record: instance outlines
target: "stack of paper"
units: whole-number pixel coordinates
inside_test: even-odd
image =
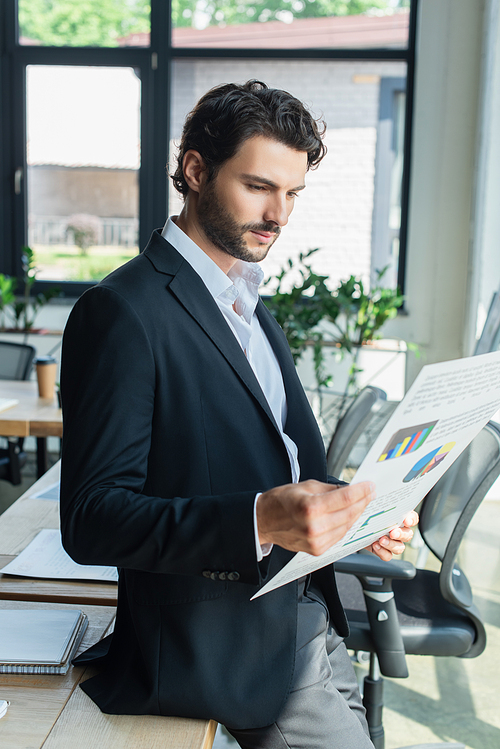
[[[63,674],[67,672],[71,661],[77,651],[88,625],[88,617],[80,610],[43,609],[0,609],[0,673],[47,674]]]
[[[0,398],[0,412],[16,406],[19,402],[17,399],[5,398]]]
[[[29,545],[13,560],[0,570],[2,574],[16,575],[30,577],[73,580],[90,580],[116,582],[118,578],[117,568],[93,565],[81,565],[73,561],[65,551],[62,546],[60,531],[55,529],[42,529]]]

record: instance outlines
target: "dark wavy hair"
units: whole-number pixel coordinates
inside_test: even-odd
[[[324,122],[316,120],[301,102],[290,94],[282,90],[269,88],[266,84],[257,80],[250,80],[244,84],[223,84],[212,89],[203,96],[186,118],[179,149],[175,173],[170,175],[175,187],[185,198],[189,189],[183,173],[182,163],[185,153],[191,149],[198,151],[203,158],[208,171],[208,180],[213,179],[222,165],[236,154],[243,142],[252,137],[262,135],[278,141],[297,151],[307,152],[308,170],[317,167],[327,151],[322,139],[326,128]]]

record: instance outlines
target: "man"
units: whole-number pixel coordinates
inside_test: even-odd
[[[304,188],[306,171],[318,164],[325,153],[318,126],[302,104],[288,94],[252,80],[243,86],[228,84],[206,93],[186,120],[174,183],[186,199],[181,214],[153,235],[145,251],[81,297],[69,319],[64,338],[62,373],[64,432],[61,493],[61,523],[64,546],[78,563],[116,565],[120,570],[118,609],[114,635],[84,655],[102,670],[82,687],[105,712],[173,715],[215,719],[226,725],[242,747],[325,749],[330,746],[358,749],[371,746],[353,672],[341,638],[348,630],[330,566],[250,602],[251,596],[299,550],[318,555],[342,537],[374,495],[370,481],[350,487],[328,484],[322,441],[281,330],[257,296],[262,273],[258,266],[286,224],[297,195]],[[404,528],[381,540],[374,550],[384,559],[401,552],[412,531]]]

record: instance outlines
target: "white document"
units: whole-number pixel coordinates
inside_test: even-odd
[[[50,500],[59,501],[60,497],[60,480],[47,486],[43,489],[33,494],[28,498],[33,499]]]
[[[368,546],[391,529],[400,525],[408,512],[414,509],[500,407],[500,351],[492,353],[425,366],[383,429],[355,474],[352,484],[367,480],[375,482],[377,495],[358,520],[341,540],[318,558],[301,551],[252,598],[255,598],[352,553]]]
[[[62,546],[60,530],[43,529],[23,551],[12,561],[1,570],[1,574],[6,574],[30,577],[75,580],[87,580],[115,582],[118,578],[117,570],[113,567],[86,565],[80,565],[73,561],[65,551]]]
[[[6,398],[0,398],[0,412],[6,410],[15,406],[20,402],[16,399]]]

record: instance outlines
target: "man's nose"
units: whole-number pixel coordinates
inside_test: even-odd
[[[281,196],[276,194],[271,196],[266,208],[264,218],[265,221],[271,221],[282,227],[287,224],[291,208],[288,204],[286,196]]]

